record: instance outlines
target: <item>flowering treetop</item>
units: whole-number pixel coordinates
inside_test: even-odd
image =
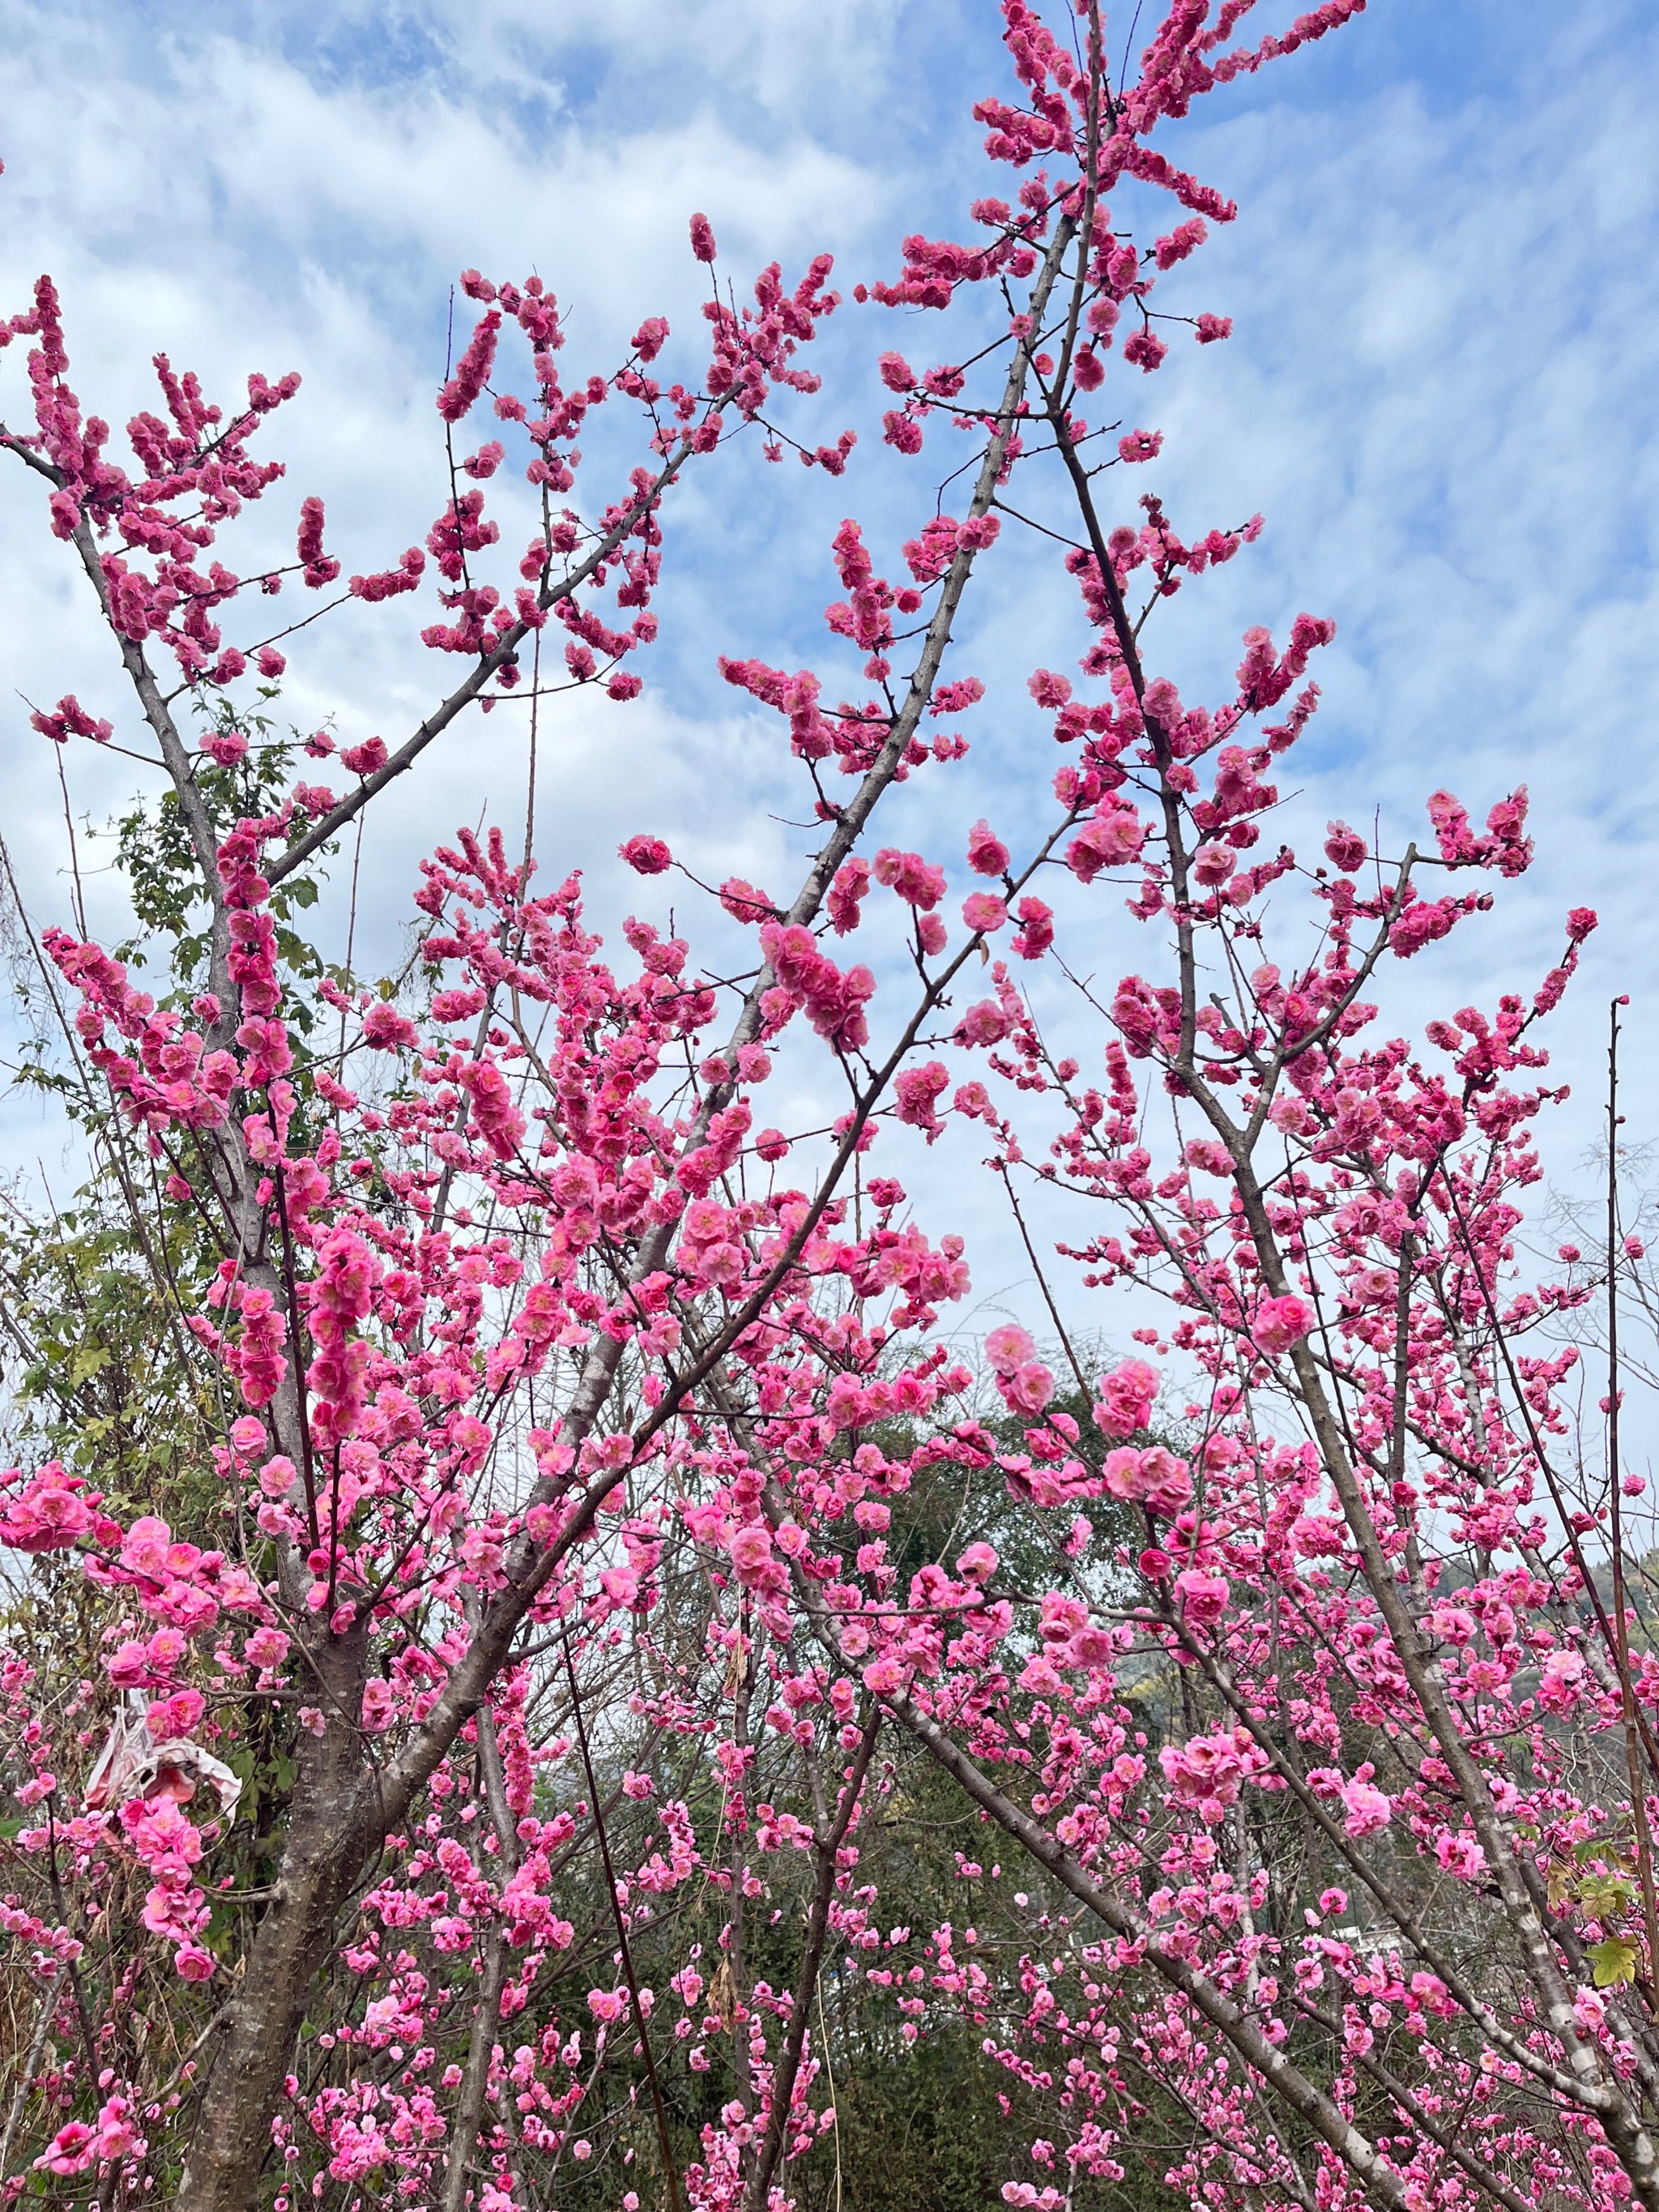
[[[1114,520],[1115,471],[1156,459],[1157,434],[1123,429],[1117,394],[1157,369],[1182,326],[1213,343],[1226,318],[1164,316],[1156,291],[1234,212],[1152,142],[1217,87],[1359,11],[1335,0],[1255,46],[1234,44],[1248,0],[1180,0],[1126,79],[1113,77],[1094,0],[1072,22],[1003,6],[1018,92],[976,109],[989,160],[1022,173],[1013,199],[975,202],[969,243],[907,237],[900,275],[859,291],[946,356],[919,374],[896,350],[878,362],[892,467],[921,473],[914,533],[886,553],[848,520],[830,548],[858,678],[727,655],[723,672],[778,717],[823,841],[787,896],[732,878],[708,947],[631,919],[607,948],[575,878],[540,889],[498,829],[434,845],[416,894],[422,985],[386,999],[325,975],[335,1042],[284,961],[273,897],[468,707],[543,690],[542,631],[565,630],[564,674],[623,703],[678,476],[749,423],[780,451],[779,388],[811,396],[795,365],[836,304],[826,258],[791,292],[775,267],[740,311],[717,292],[696,382],[659,380],[665,326],[643,323],[623,367],[562,383],[553,297],[536,283],[462,287],[483,312],[439,394],[450,492],[424,551],[346,594],[371,605],[438,582],[439,615],[420,633],[466,672],[410,738],[342,756],[345,794],[285,781],[267,794],[233,713],[193,747],[185,724],[203,687],[282,672],[277,636],[243,637],[248,610],[278,593],[208,555],[278,471],[247,457],[260,421],[295,389],[255,379],[228,417],[158,362],[171,423],[130,426],[139,475],[67,386],[59,306],[45,281],[9,332],[28,338],[35,426],[0,441],[49,487],[161,759],[210,916],[206,975],[157,998],[98,944],[58,927],[44,947],[74,994],[78,1042],[154,1172],[153,1211],[210,1256],[185,1324],[221,1392],[211,1500],[113,1511],[80,1472],[57,1462],[16,1471],[0,1540],[60,1565],[71,1557],[106,1609],[102,1676],[34,1712],[34,1655],[8,1665],[21,1887],[4,1907],[40,1990],[55,2105],[21,2159],[25,2097],[9,2124],[1,2190],[40,2176],[118,2200],[157,2182],[194,2212],[270,2191],[494,2211],[576,2188],[598,2147],[627,2212],[648,2161],[665,2201],[765,2211],[835,2126],[827,1972],[887,1992],[910,2044],[954,2018],[981,2029],[988,2058],[1042,2107],[1013,2203],[1055,2207],[1121,2175],[1138,2111],[1167,2097],[1193,2122],[1170,2179],[1197,2203],[1659,2205],[1649,1831],[1658,1669],[1598,1564],[1638,1477],[1572,1496],[1571,1381],[1559,1328],[1593,1286],[1575,1267],[1522,1285],[1514,1268],[1533,1123],[1549,1096],[1538,1040],[1595,917],[1566,917],[1561,961],[1529,997],[1434,1023],[1421,1047],[1384,1034],[1378,1007],[1394,963],[1419,957],[1527,866],[1524,792],[1499,797],[1478,828],[1455,797],[1428,799],[1429,838],[1401,853],[1335,822],[1321,854],[1265,843],[1328,618],[1253,630],[1218,702],[1156,672],[1156,605],[1254,540],[1260,522],[1179,526],[1147,492]],[[930,720],[966,714],[984,695],[950,662],[957,614],[977,568],[1035,505],[1076,614],[1076,673],[1036,669],[1029,697],[1060,752],[1025,848],[988,819],[935,854],[882,842],[871,818],[894,784],[967,750]],[[1059,1343],[996,1328],[982,1379],[941,1331],[969,1287],[969,1248],[917,1219],[879,1147],[896,1124],[983,1164],[1023,1231],[1022,1193],[1045,1187],[1078,1291],[1147,1287],[1169,1302],[1146,1358],[1092,1361],[1031,1246]],[[969,1803],[1009,1868],[958,1854],[963,1883],[1002,1882],[1012,1935],[982,1953],[974,1924],[883,1934],[863,1874],[902,1752]],[[646,460],[595,514],[556,505],[586,413],[620,398],[642,411]],[[281,1800],[273,1881],[243,1895],[230,1781]],[[521,463],[542,500],[518,583],[483,487]],[[929,437],[940,417],[966,425],[977,455],[960,515],[927,487]],[[211,2009],[169,2075],[137,2048],[131,2005]],[[1093,981],[1103,900],[1145,929],[1144,971]],[[951,312],[963,295],[1006,304],[998,344],[953,362]],[[319,502],[302,503],[294,572],[323,592],[337,581]],[[1072,985],[1087,1047],[1054,1048],[1030,979]],[[71,694],[36,726],[51,739],[109,737]],[[908,964],[880,987],[851,935],[898,938]],[[678,866],[643,825],[621,857],[644,880]],[[115,1941],[113,1901],[137,1879],[145,1936]],[[463,456],[457,434],[491,396],[501,434]],[[1124,228],[1149,190],[1175,213],[1149,241]],[[573,1868],[600,1869],[599,1918],[579,1923]],[[515,325],[532,365],[520,398],[500,380]],[[301,2022],[326,2016],[326,2061],[296,2057]],[[94,1787],[95,1712],[123,1701]],[[786,1054],[818,1071],[805,1123]],[[799,449],[838,475],[850,441]]]

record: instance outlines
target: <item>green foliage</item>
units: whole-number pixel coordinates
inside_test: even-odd
[[[1633,1936],[1613,1936],[1587,1947],[1586,1954],[1591,1963],[1595,1985],[1598,1990],[1632,1983],[1641,1961],[1641,1948]]]
[[[113,1511],[149,1511],[164,1496],[176,1518],[192,1499],[204,1509],[216,1498],[208,1448],[221,1378],[184,1327],[182,1315],[198,1305],[213,1261],[187,1212],[140,1193],[134,1179],[149,1164],[134,1160],[113,1132],[108,1173],[94,1176],[66,1208],[34,1218],[12,1198],[0,1198],[0,1383],[5,1388],[9,1449],[33,1460],[57,1458],[105,1493]]]
[[[970,1471],[954,1462],[939,1463],[918,1477],[895,1505],[888,1554],[896,1569],[896,1587],[903,1590],[912,1575],[930,1560],[951,1560],[972,1541],[989,1541],[999,1554],[998,1588],[1030,1592],[1075,1577],[1077,1571],[1060,1546],[1061,1534],[1018,1496],[1006,1468],[997,1462]],[[1074,1510],[1091,1524],[1086,1552],[1091,1585],[1129,1578],[1129,1562],[1146,1542],[1143,1523],[1134,1508],[1105,1495],[1079,1501]],[[1079,1435],[1069,1455],[1097,1470],[1112,1446],[1093,1425],[1090,1399],[1074,1385],[1057,1394],[1050,1410],[1076,1420]],[[1030,1455],[1025,1431],[1035,1425],[1000,1407],[982,1421],[1002,1456]],[[894,1422],[867,1433],[884,1452],[896,1459],[914,1451],[919,1437],[909,1425]]]
[[[206,906],[202,896],[200,872],[177,793],[170,787],[160,798],[139,797],[116,825],[118,865],[126,877],[139,932],[115,949],[118,957],[141,969],[159,954],[171,980],[167,1002],[182,1003],[205,986],[209,952]],[[198,702],[210,716],[212,732],[244,738],[249,749],[240,762],[222,767],[205,754],[197,757],[193,781],[216,830],[225,833],[240,819],[264,817],[276,811],[292,779],[298,734],[279,739],[268,714],[239,712],[226,695],[204,690]],[[289,1018],[302,1036],[310,1033],[319,1018],[313,988],[327,970],[319,954],[295,926],[296,916],[316,903],[320,885],[314,876],[298,871],[275,888],[267,909],[276,923],[278,958],[291,986]],[[259,697],[266,705],[278,696],[273,687],[260,686]]]
[[[1030,1862],[997,1863],[1000,1841],[940,1771],[907,1738],[884,1734],[844,1901],[870,1901],[883,1942],[874,1949],[831,1938],[809,2002],[814,2109],[834,2108],[836,2121],[787,2172],[787,2186],[805,2212],[975,2212],[998,2203],[1009,2179],[1066,2186],[1072,2176],[1032,2160],[1033,2142],[1066,2140],[1068,2060],[1079,2053],[1062,2032],[1037,2051],[1039,2075],[1023,2081],[985,2050],[1012,2037],[1006,1993],[1018,1990],[1024,1961],[1075,1955],[1095,1933],[1067,1916],[1070,1901]],[[652,2040],[678,2170],[702,2159],[702,2132],[742,2090],[732,2030],[699,2035],[711,2063],[701,2073],[684,2066],[666,1981],[698,1940],[708,1986],[696,2014],[724,2014],[719,1931],[733,1910],[731,1892],[703,1878],[633,1930],[630,1941],[639,1980],[655,1990]],[[668,2203],[643,2063],[619,2067],[605,2111],[583,2107],[571,2124],[596,2146],[593,2160],[560,2165],[556,2200],[562,2212],[603,2212],[629,2186],[653,2209]],[[1191,2118],[1149,2077],[1102,2117],[1122,2130],[1121,2179],[1076,2176],[1070,2197],[1074,2212],[1178,2212],[1162,2176],[1193,2140]],[[806,1851],[769,1856],[766,1898],[744,1913],[744,1979],[782,1992],[796,1987],[815,1869]],[[558,1982],[544,1990],[566,2026],[581,2020],[586,1989],[615,1979],[614,1930],[596,1856],[591,1848],[574,1856],[561,1882],[557,1907],[578,1929]],[[705,1859],[724,1863],[730,1838],[720,1833],[727,1801],[711,1769],[697,1764],[667,1785],[689,1797]],[[930,1932],[946,1922],[957,1929],[957,1954],[986,1968],[983,1992],[953,2001],[936,1990]],[[789,1747],[763,1734],[750,1783],[757,1800],[781,1788]],[[607,1817],[616,1853],[632,1861],[643,1849],[635,1825],[655,1816],[622,1800]],[[1125,2045],[1139,2006],[1154,1996],[1137,1985],[1124,1998]],[[471,2018],[464,1995],[453,2019],[456,2062]],[[1030,1774],[1009,1768],[997,1778],[1017,1793],[1030,1790]],[[921,1998],[926,2006],[915,2041],[904,2005]],[[769,2047],[778,2050],[784,2025],[767,2017]],[[522,2015],[514,2034],[528,2040],[533,2024]]]

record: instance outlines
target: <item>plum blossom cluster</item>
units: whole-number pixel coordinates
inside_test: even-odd
[[[350,799],[303,784],[215,821],[198,766],[244,771],[234,730],[189,747],[145,656],[165,650],[189,683],[281,672],[276,645],[224,641],[248,585],[218,562],[219,533],[276,479],[246,448],[296,382],[257,380],[230,418],[159,362],[167,416],[131,424],[136,478],[72,393],[55,291],[4,327],[27,338],[35,429],[2,441],[51,484],[48,510],[142,673],[209,918],[205,987],[147,992],[116,953],[60,928],[45,937],[82,1051],[151,1179],[155,1225],[204,1261],[182,1330],[217,1412],[195,1487],[120,1505],[60,1456],[0,1482],[0,1543],[94,1620],[96,1660],[53,1678],[21,1648],[0,1662],[0,1735],[13,1807],[0,1925],[34,2013],[12,2173],[205,2212],[328,2199],[526,2208],[583,2180],[635,2212],[657,2177],[696,2212],[777,2212],[840,2156],[836,2042],[862,2006],[887,2051],[970,2033],[1010,2122],[1002,2201],[1057,2211],[1159,2146],[1165,2185],[1207,2209],[1659,2204],[1652,1845],[1659,1669],[1610,1571],[1633,1477],[1577,1447],[1573,1319],[1642,1255],[1526,1279],[1518,1256],[1547,1067],[1540,1034],[1595,922],[1578,908],[1540,987],[1394,1037],[1378,1012],[1395,961],[1433,957],[1529,860],[1524,793],[1427,800],[1434,854],[1333,822],[1316,857],[1270,837],[1331,621],[1249,630],[1219,701],[1189,698],[1152,663],[1156,605],[1245,552],[1261,520],[1176,525],[1152,492],[1121,519],[1112,468],[1156,461],[1158,434],[1118,428],[1179,323],[1208,344],[1227,319],[1156,312],[1231,204],[1148,142],[1202,94],[1338,27],[1352,0],[1238,46],[1249,0],[1171,6],[1122,82],[1094,0],[1060,23],[1006,0],[1013,89],[975,111],[1012,197],[975,203],[973,244],[906,237],[899,276],[860,293],[930,329],[965,291],[999,335],[920,373],[892,349],[876,366],[900,477],[940,417],[963,426],[966,487],[919,497],[892,558],[855,520],[835,532],[827,672],[726,657],[725,678],[772,713],[822,836],[790,896],[732,877],[708,892],[706,939],[664,904],[601,941],[575,872],[548,885],[500,828],[458,832],[421,865],[416,973],[389,995],[331,969],[308,998],[285,960],[276,887],[471,702],[507,694],[561,629],[564,678],[632,696],[627,658],[654,635],[665,495],[689,460],[813,386],[796,356],[835,305],[827,258],[709,300],[712,360],[699,387],[659,380],[667,327],[651,316],[610,378],[562,372],[564,317],[544,283],[462,279],[480,313],[437,394],[451,488],[424,545],[344,591],[368,608],[440,580],[426,644],[472,666],[414,740],[348,747]],[[1006,721],[1031,770],[1019,805],[918,850],[871,817],[987,692],[949,658],[962,597],[1020,512],[1010,479],[1041,470],[1073,505],[1056,576],[1077,624],[1069,671],[1036,667]],[[919,1218],[898,1173],[920,1141],[1013,1210],[1054,1331],[1002,1321],[967,1353],[970,1245]],[[901,1921],[884,1808],[925,1760],[954,1796],[960,1911]],[[594,520],[570,507],[583,423],[619,397],[644,410],[650,458]],[[505,591],[493,494],[508,445],[544,516]],[[292,565],[307,590],[337,580],[320,501],[303,502]],[[679,865],[648,823],[622,847],[643,909]],[[68,693],[36,726],[64,744],[112,734]],[[1130,221],[1152,192],[1176,210],[1144,244]],[[1148,1311],[1127,1358],[1089,1347]],[[799,452],[839,477],[848,435]],[[1046,1008],[1076,992],[1062,1054]],[[501,436],[461,436],[488,400]],[[143,2006],[180,2032],[131,2034]]]

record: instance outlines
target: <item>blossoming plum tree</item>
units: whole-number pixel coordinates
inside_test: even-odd
[[[988,2060],[1036,2112],[1028,2157],[1002,2190],[1031,2206],[1106,2203],[1154,2104],[1185,2130],[1165,2177],[1198,2203],[1222,2208],[1659,2205],[1652,1826],[1659,1667],[1640,1648],[1623,1583],[1615,1431],[1604,1478],[1588,1495],[1569,1434],[1575,1355],[1554,1333],[1638,1256],[1517,1278],[1516,1229],[1537,1170],[1538,1024],[1560,998],[1594,917],[1567,917],[1561,962],[1531,997],[1385,1036],[1373,994],[1526,867],[1524,793],[1475,825],[1449,794],[1429,800],[1431,839],[1389,853],[1335,823],[1313,864],[1261,840],[1317,701],[1311,656],[1333,634],[1246,637],[1233,688],[1217,706],[1186,700],[1150,663],[1147,614],[1255,538],[1259,525],[1178,526],[1150,493],[1127,520],[1112,472],[1144,468],[1160,450],[1127,403],[1182,333],[1209,344],[1225,319],[1164,315],[1157,284],[1233,206],[1155,145],[1194,100],[1339,27],[1364,0],[1328,0],[1285,33],[1236,44],[1251,0],[1175,0],[1127,75],[1114,76],[1097,0],[1049,19],[1003,0],[1016,90],[975,109],[1013,201],[986,197],[966,242],[907,238],[900,273],[860,302],[908,310],[932,367],[884,350],[886,446],[917,489],[903,579],[849,520],[830,549],[843,596],[826,620],[869,696],[836,675],[723,662],[728,680],[780,717],[823,841],[787,898],[734,878],[720,887],[702,952],[658,921],[632,919],[611,957],[586,921],[576,878],[542,889],[499,829],[439,843],[415,893],[424,988],[385,1000],[327,976],[306,984],[284,963],[272,902],[364,808],[471,709],[601,684],[623,711],[651,640],[660,543],[678,478],[749,430],[840,475],[851,435],[811,446],[775,420],[804,349],[838,304],[826,257],[790,289],[775,266],[746,308],[717,290],[707,366],[664,383],[658,317],[611,374],[565,380],[560,308],[538,280],[463,289],[483,311],[439,395],[450,495],[422,548],[345,589],[377,605],[439,585],[428,648],[453,657],[460,679],[396,748],[352,747],[342,789],[284,780],[273,802],[246,714],[216,710],[252,671],[274,682],[283,638],[255,611],[339,580],[320,501],[300,507],[293,562],[234,574],[216,549],[281,469],[254,457],[298,380],[251,378],[245,407],[157,359],[166,416],[128,426],[134,469],[70,386],[58,297],[47,280],[4,327],[27,342],[33,423],[0,443],[41,483],[154,742],[207,914],[206,971],[157,1000],[106,949],[60,927],[44,946],[72,995],[78,1039],[155,1169],[147,1206],[210,1254],[211,1284],[185,1319],[222,1413],[204,1513],[194,1493],[111,1511],[83,1474],[50,1462],[14,1472],[0,1540],[61,1576],[71,1565],[105,1610],[95,1674],[69,1680],[48,1648],[14,1645],[0,1680],[15,1819],[0,1913],[33,1994],[0,2166],[5,2202],[782,2207],[833,2132],[835,2033],[824,2001],[855,1978],[887,1993],[907,2043],[961,2020],[983,2029]],[[971,580],[1034,507],[1075,599],[1079,675],[1037,670],[1030,696],[1061,751],[1045,829],[1024,850],[983,818],[920,854],[879,841],[882,802],[907,777],[945,775],[967,750],[929,726],[984,696],[950,660]],[[995,1424],[940,1330],[969,1286],[962,1237],[915,1219],[897,1178],[872,1170],[883,1133],[902,1127],[984,1161],[1023,1232],[1037,1218],[1066,1224],[1049,1296],[1066,1391],[1013,1323],[982,1347]],[[983,1823],[984,1859],[957,1854],[976,1925],[893,1929],[865,1875],[872,1821],[924,1759]],[[643,454],[623,486],[585,511],[574,496],[580,423],[601,404],[637,408]],[[1168,1321],[1103,1376],[1064,1316],[1124,1285],[1167,1299]],[[1103,901],[1128,897],[1146,969],[1102,993],[1085,976]],[[483,489],[520,467],[540,505],[533,539],[514,565]],[[766,1121],[761,1101],[783,1054],[818,1071],[810,1128]],[[961,514],[946,513],[930,466],[936,430],[954,422],[975,455]],[[113,727],[69,694],[33,718],[48,740],[107,743]],[[1038,1024],[1029,980],[1046,971],[1077,1000],[1059,1050]],[[643,880],[676,868],[671,841],[643,826],[622,857]],[[902,960],[849,961],[840,940],[866,928]],[[487,395],[502,428],[463,453]],[[516,331],[529,380],[514,382],[504,343]]]

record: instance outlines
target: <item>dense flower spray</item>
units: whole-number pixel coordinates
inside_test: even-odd
[[[214,1261],[187,1319],[222,1387],[210,1528],[119,1514],[58,1462],[9,1478],[0,1540],[60,1570],[70,1559],[107,1608],[103,1677],[40,1711],[42,1654],[16,1650],[0,1677],[19,1814],[3,1923],[44,2023],[7,2130],[6,2202],[50,2181],[110,2201],[514,2208],[600,2188],[710,2209],[782,2206],[793,2166],[834,2134],[824,1987],[839,1976],[889,2002],[904,2045],[963,2021],[1040,2118],[1002,2196],[1054,2210],[1121,2177],[1138,2116],[1158,2100],[1190,2118],[1164,2177],[1216,2207],[1659,2206],[1649,1803],[1659,1674],[1598,1571],[1621,1489],[1576,1496],[1561,1331],[1595,1285],[1581,1266],[1527,1285],[1515,1269],[1546,1089],[1537,1032],[1595,917],[1566,917],[1560,963],[1529,998],[1432,1024],[1422,1047],[1384,1035],[1373,995],[1528,864],[1523,792],[1476,827],[1449,793],[1403,852],[1333,823],[1321,854],[1263,842],[1316,700],[1326,618],[1244,639],[1231,688],[1208,705],[1158,674],[1147,614],[1254,540],[1260,520],[1179,527],[1142,477],[1159,434],[1121,428],[1182,337],[1224,338],[1225,317],[1165,313],[1164,278],[1235,211],[1153,144],[1196,98],[1340,26],[1359,0],[1235,44],[1249,0],[1179,0],[1115,77],[1094,0],[1074,20],[1005,0],[1015,89],[975,110],[1012,198],[984,197],[965,241],[908,237],[892,280],[858,288],[907,313],[880,355],[884,465],[915,485],[915,534],[884,553],[849,520],[830,547],[835,668],[722,672],[776,717],[823,842],[787,899],[732,878],[710,901],[709,929],[744,933],[745,971],[642,917],[609,952],[585,921],[580,883],[539,885],[495,830],[439,845],[415,898],[428,989],[386,1000],[325,976],[339,1048],[319,1048],[272,909],[283,884],[467,709],[546,668],[622,706],[653,633],[662,516],[684,471],[755,423],[776,453],[779,388],[810,397],[796,363],[836,304],[826,258],[791,290],[777,268],[710,298],[711,353],[696,383],[660,382],[658,317],[609,377],[564,380],[559,309],[539,282],[461,283],[481,315],[436,398],[452,489],[422,548],[346,587],[370,605],[436,589],[426,647],[465,671],[410,738],[341,756],[345,790],[296,783],[221,819],[204,795],[247,742],[224,726],[193,751],[159,665],[191,688],[282,666],[277,635],[242,636],[289,580],[337,582],[321,501],[301,502],[290,568],[239,578],[212,551],[281,473],[250,457],[295,378],[215,407],[158,359],[167,417],[129,426],[137,475],[75,398],[55,290],[4,330],[27,340],[34,426],[0,441],[47,485],[51,528],[80,559],[170,778],[210,916],[206,988],[157,1000],[97,943],[49,932],[82,1051]],[[1044,488],[1070,502],[1057,578],[1077,610],[1075,669],[1030,673],[1043,822],[1024,845],[1006,823],[963,822],[950,849],[884,844],[870,817],[896,783],[967,750],[937,719],[985,695],[950,639],[973,573]],[[976,1376],[942,1330],[969,1289],[964,1240],[917,1220],[879,1147],[895,1124],[952,1147],[1024,1226],[1021,1193],[1064,1207],[1055,1328],[1085,1296],[1128,1283],[1169,1302],[1121,1360],[995,1328]],[[986,1838],[957,1856],[974,1921],[890,1929],[866,1873],[902,1750],[959,1791]],[[1141,971],[1078,988],[1087,1048],[1051,1048],[1030,980],[1093,973],[1103,900],[1145,933]],[[646,459],[595,513],[563,502],[585,416],[621,399],[641,410]],[[279,1809],[272,1880],[234,1882],[239,1786]],[[542,503],[522,557],[501,550],[487,486],[520,468]],[[825,1102],[806,1124],[763,1093],[787,1052]],[[135,1997],[202,2025],[155,2049],[129,2031]],[[71,695],[35,725],[50,740],[112,735]],[[678,865],[647,823],[620,857],[647,885]],[[945,423],[975,459],[936,496],[931,451]],[[902,982],[842,940],[897,932]],[[491,400],[501,434],[462,453],[463,425]],[[849,433],[801,457],[841,474]]]

